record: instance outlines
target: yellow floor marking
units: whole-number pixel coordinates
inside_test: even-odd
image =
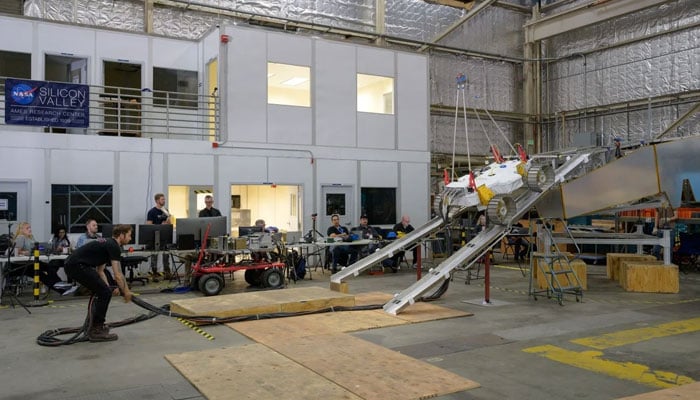
[[[593,348],[601,350],[613,347],[636,343],[647,340],[686,333],[700,331],[700,317],[691,319],[666,323],[650,327],[639,328],[615,332],[598,336],[585,337],[571,340],[571,342]]]
[[[523,349],[524,352],[536,354],[549,359],[555,361],[594,372],[608,375],[620,379],[628,380],[655,387],[666,388],[677,386],[694,382],[692,378],[665,371],[656,370],[652,370],[647,366],[629,362],[621,362],[606,360],[601,358],[603,353],[595,350],[579,352],[571,351],[550,345],[544,345]]]

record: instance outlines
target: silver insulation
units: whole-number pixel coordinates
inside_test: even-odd
[[[566,33],[545,41],[545,57],[561,59],[549,64],[543,72],[543,111],[547,114],[570,110],[578,110],[642,100],[661,96],[700,90],[700,17],[697,0],[677,0],[666,4]],[[634,111],[621,111],[616,114],[582,118],[549,125],[544,137],[549,142],[546,151],[577,144],[574,135],[587,135],[593,139],[589,144],[609,145],[614,137],[620,137],[629,144],[652,139],[661,133],[691,106],[682,104]],[[696,116],[689,119],[667,137],[700,133],[700,118]],[[557,8],[557,12],[581,4],[572,2]]]

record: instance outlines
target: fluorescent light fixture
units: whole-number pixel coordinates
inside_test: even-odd
[[[280,83],[283,85],[290,86],[295,86],[299,85],[308,81],[308,79],[306,78],[299,77],[295,77]]]

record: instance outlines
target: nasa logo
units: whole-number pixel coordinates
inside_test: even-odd
[[[39,88],[32,88],[26,84],[20,83],[12,88],[11,92],[11,96],[13,100],[17,103],[21,105],[27,105],[31,103],[34,99],[34,92]]]

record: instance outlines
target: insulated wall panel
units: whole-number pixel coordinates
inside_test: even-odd
[[[310,107],[302,107],[278,105],[269,104],[268,107],[268,142],[278,144],[287,144],[310,145],[312,140],[312,111]]]

